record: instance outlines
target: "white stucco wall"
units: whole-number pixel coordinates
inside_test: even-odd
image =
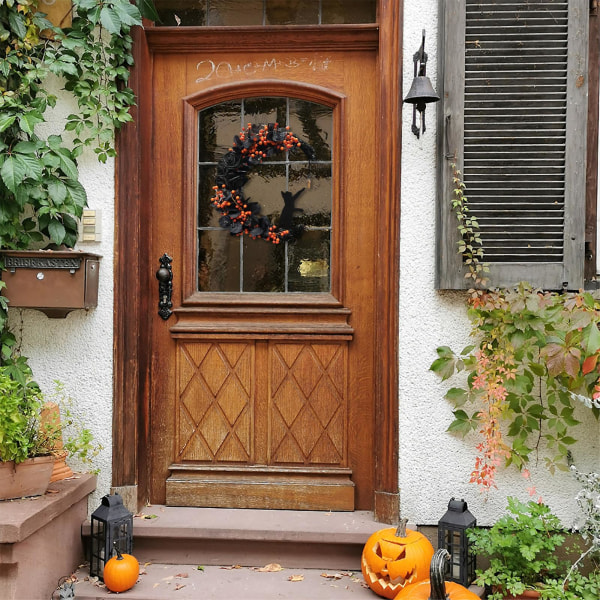
[[[515,495],[527,501],[529,483],[513,470],[498,475],[498,489],[484,496],[468,481],[475,457],[473,439],[462,440],[445,432],[452,418],[450,405],[442,398],[450,382],[442,383],[429,369],[438,345],[448,345],[460,351],[468,342],[469,325],[465,309],[465,294],[457,292],[439,292],[435,290],[436,108],[431,104],[427,111],[427,132],[419,140],[410,132],[411,111],[407,105],[403,109],[402,192],[400,302],[400,374],[399,389],[400,483],[402,514],[414,524],[435,524],[444,512],[451,496],[465,498],[480,524],[490,523],[502,513],[507,495]],[[61,379],[81,416],[104,448],[93,465],[100,469],[97,491],[90,500],[90,507],[95,507],[111,486],[112,419],[114,164],[100,165],[91,153],[80,160],[80,170],[88,195],[90,208],[102,211],[102,241],[78,247],[102,255],[98,307],[88,312],[74,311],[64,319],[50,319],[36,311],[22,311],[22,325],[19,310],[11,309],[11,324],[22,341],[22,353],[29,357],[36,379],[46,391],[51,391],[53,379]],[[420,45],[422,28],[427,32],[428,73],[435,87],[437,60],[437,0],[404,0],[404,95],[408,92],[413,76],[412,56]],[[532,476],[539,493],[569,525],[577,509],[573,499],[577,488],[570,475],[562,473],[552,476],[542,467],[532,469]],[[579,468],[598,471],[600,463],[600,426],[590,418],[578,431],[580,442],[573,450]],[[60,120],[73,109],[62,102],[47,127],[48,132],[58,133],[61,129]],[[582,410],[583,418],[590,414]]]
[[[410,130],[412,115],[409,105],[403,108],[400,280],[400,359],[399,380],[400,491],[403,516],[418,524],[435,524],[444,513],[451,496],[464,498],[481,525],[491,523],[504,511],[507,496],[514,495],[525,501],[530,499],[527,489],[533,482],[541,496],[563,520],[564,524],[571,525],[577,512],[574,496],[578,488],[570,474],[561,472],[553,476],[546,471],[541,460],[539,466],[531,465],[532,481],[528,482],[514,469],[501,471],[497,479],[498,489],[483,495],[475,485],[467,482],[474,464],[475,437],[461,439],[445,432],[452,419],[451,406],[443,397],[446,389],[458,384],[451,380],[443,383],[427,369],[436,357],[435,347],[447,345],[458,351],[471,342],[465,307],[466,294],[459,292],[440,292],[435,290],[435,234],[436,170],[436,104],[427,108],[427,132],[418,140]],[[426,28],[427,73],[436,88],[437,60],[437,22],[438,0],[404,0],[404,96],[408,93],[413,77],[413,55],[420,47],[422,30]],[[579,416],[586,422],[578,427],[576,437],[581,441],[572,449],[577,466],[584,470],[598,470],[600,466],[600,426],[591,416],[591,411],[581,408]]]
[[[80,179],[88,194],[88,208],[99,211],[102,219],[102,237],[100,242],[79,244],[76,249],[101,255],[98,307],[89,311],[77,310],[69,313],[65,319],[50,319],[37,310],[9,309],[10,327],[22,342],[21,353],[28,357],[35,379],[48,396],[52,395],[55,379],[63,383],[65,392],[72,400],[72,411],[94,435],[94,443],[104,446],[89,468],[69,458],[69,464],[75,470],[99,469],[97,490],[90,499],[89,506],[95,508],[110,488],[112,463],[112,391],[113,333],[113,281],[114,161],[110,160],[104,166],[97,161],[92,151],[87,152],[79,158]],[[61,92],[57,80],[48,88],[60,98],[56,107],[48,116],[48,121],[37,133],[41,135],[61,134],[66,116],[76,109],[76,105],[70,103],[70,98]]]

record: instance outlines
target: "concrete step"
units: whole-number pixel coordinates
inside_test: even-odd
[[[134,520],[133,554],[143,563],[215,566],[228,565],[241,565],[245,567],[259,567],[271,563],[278,563],[290,568],[360,571],[360,558],[365,542],[374,531],[389,526],[375,521],[371,512],[364,511],[346,512],[298,511],[170,507],[153,505],[146,507]],[[84,537],[89,536],[90,525],[87,521],[83,527]]]
[[[153,564],[143,566],[136,586],[118,596],[131,600],[223,600],[238,598],[246,600],[362,600],[372,600],[379,598],[365,585],[361,572],[329,571],[318,569],[301,569],[284,567],[281,571],[261,571],[251,567],[230,567],[207,566],[199,570],[196,565]],[[89,579],[87,568],[82,568],[75,575],[74,591],[77,600],[115,599],[116,594],[109,592],[103,584]],[[55,593],[54,598],[58,600],[59,594]]]

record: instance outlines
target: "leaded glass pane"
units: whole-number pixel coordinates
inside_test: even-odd
[[[249,123],[260,124],[277,123],[283,126],[287,123],[286,114],[286,98],[272,98],[264,97],[262,98],[249,98],[245,99],[243,109],[243,124],[246,125]],[[285,159],[284,154],[271,160]]]
[[[199,113],[199,162],[216,162],[223,156],[231,145],[234,136],[240,132],[240,121],[241,101],[232,101],[207,108]]]
[[[264,12],[263,5],[263,0],[212,0],[207,3],[209,5],[208,14],[208,26],[241,26],[262,25]]]
[[[231,236],[226,230],[199,230],[198,275],[198,291],[229,292],[238,292],[240,288],[240,247],[239,238]]]
[[[271,243],[267,243],[244,236],[243,241],[243,261],[244,267],[243,292],[285,292],[285,244],[276,245]]]
[[[295,165],[290,168],[289,177],[289,187],[294,193],[303,187],[305,191],[297,200],[296,207],[302,211],[296,217],[297,221],[304,226],[317,227],[330,227],[331,221],[332,191],[331,170],[331,164],[313,164]]]
[[[157,26],[232,26],[328,24],[348,24],[371,23],[376,22],[376,0],[155,0],[155,5],[161,20]]]
[[[155,7],[161,20],[155,25],[164,26],[203,26],[207,25],[207,4],[206,0],[155,0]]]
[[[326,230],[308,230],[303,233],[299,240],[289,245],[288,270],[288,292],[327,292],[330,288],[330,232]]]
[[[266,0],[266,14],[265,25],[290,25],[317,24],[319,21],[319,0]]]
[[[331,116],[331,108],[311,102],[299,100],[290,99],[290,110],[289,121],[290,129],[300,138],[307,141],[311,145],[315,152],[317,161],[331,161],[331,145],[333,140],[332,133],[333,124]],[[301,152],[296,152],[293,157],[297,154],[301,154]]]
[[[322,11],[321,24],[352,24],[371,23],[376,22],[376,4],[375,0],[322,0]]]

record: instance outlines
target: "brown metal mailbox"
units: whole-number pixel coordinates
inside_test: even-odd
[[[5,269],[0,275],[6,286],[1,292],[9,301],[9,307],[31,308],[39,310],[52,318],[64,318],[71,311],[77,309],[89,309],[97,306],[98,294],[100,255],[76,251],[11,251],[5,250],[0,252]]]

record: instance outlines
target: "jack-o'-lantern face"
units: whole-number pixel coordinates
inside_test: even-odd
[[[434,550],[431,544],[426,537],[419,533],[408,529],[404,531],[393,528],[387,528],[372,534],[363,548],[361,565],[364,578],[369,587],[377,594],[388,599],[393,599],[405,586],[427,578],[429,574],[429,566]]]

